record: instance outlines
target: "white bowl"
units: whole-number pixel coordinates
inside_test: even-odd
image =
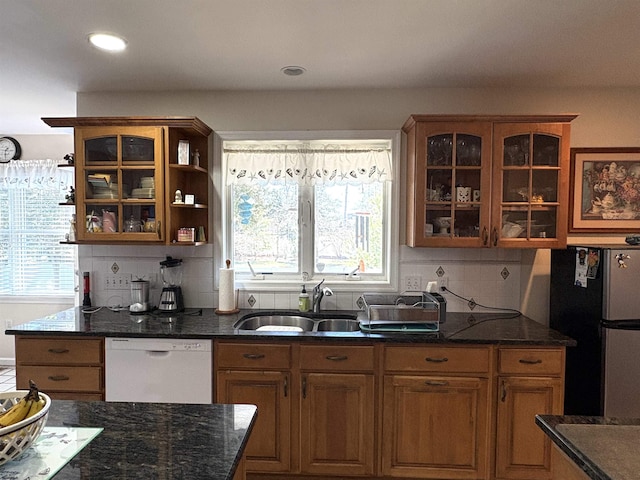
[[[9,426],[0,428],[0,466],[15,458],[31,446],[41,433],[47,421],[51,400],[49,396],[41,392],[39,393],[45,400],[45,405],[39,412],[32,416],[14,424]],[[2,412],[7,410],[20,401],[29,391],[24,390],[0,393],[0,403]]]

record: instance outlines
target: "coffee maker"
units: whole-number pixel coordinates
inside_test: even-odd
[[[163,287],[160,298],[158,309],[163,312],[180,312],[184,310],[184,305],[181,287],[182,277],[183,272],[182,265],[182,259],[175,259],[168,255],[165,260],[160,262],[161,268],[160,270],[163,283]]]

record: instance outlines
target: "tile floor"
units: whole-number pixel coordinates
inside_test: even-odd
[[[9,391],[16,390],[15,374],[15,368],[11,367],[7,368],[0,368],[0,392],[4,392]]]

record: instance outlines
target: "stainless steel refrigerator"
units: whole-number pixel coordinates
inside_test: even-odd
[[[552,250],[551,258],[550,307],[550,327],[575,339],[578,346],[567,348],[565,393],[565,414],[582,415],[601,415],[617,417],[640,417],[640,247],[613,245],[587,245],[569,246],[566,250]]]

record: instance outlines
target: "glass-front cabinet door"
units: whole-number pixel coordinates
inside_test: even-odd
[[[413,235],[413,246],[482,246],[488,241],[489,229],[490,204],[488,200],[490,196],[491,124],[479,122],[428,123],[418,123],[415,161],[414,168],[409,167],[408,174],[415,177],[415,201],[409,208],[415,208]]]
[[[566,243],[567,229],[569,134],[567,124],[554,123],[546,124],[496,124],[494,129],[493,192],[492,228],[490,240],[494,246],[518,246],[552,248]]]
[[[162,143],[162,129],[157,127],[124,127],[118,128],[89,127],[76,129],[76,191],[78,241],[130,241],[163,242],[163,207],[164,189]]]

